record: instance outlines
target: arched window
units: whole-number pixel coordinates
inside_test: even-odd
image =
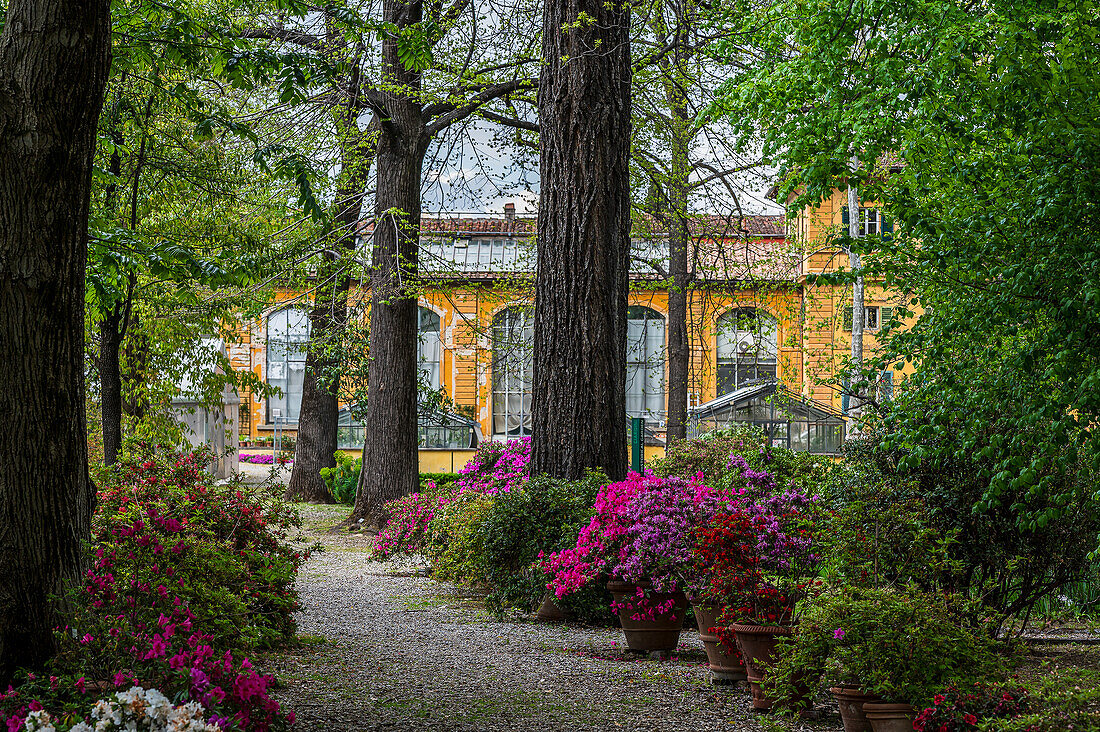
[[[777,320],[758,308],[739,308],[723,314],[717,321],[717,395],[726,394],[751,383],[763,381],[774,381],[777,377]]]
[[[306,312],[300,308],[290,307],[273,313],[267,317],[267,361],[266,380],[269,385],[282,389],[282,394],[267,399],[267,420],[270,425],[277,416],[281,423],[296,423],[299,417],[305,370],[306,350],[309,336],[310,324]]]
[[[418,366],[420,373],[420,383],[437,392],[441,386],[441,378],[440,374],[442,345],[440,334],[440,318],[438,314],[428,308],[420,307],[418,322]]]
[[[664,359],[665,318],[657,312],[647,307],[631,306],[627,310],[626,405],[628,416],[641,417],[662,421],[664,410]]]
[[[512,437],[531,435],[531,397],[532,381],[533,320],[528,310],[518,307],[510,307],[496,314],[493,319],[492,337],[493,345],[493,375],[492,388],[493,434]]]

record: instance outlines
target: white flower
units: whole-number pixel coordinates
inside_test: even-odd
[[[70,728],[69,732],[96,732],[95,728],[94,728],[87,723],[82,721]]]

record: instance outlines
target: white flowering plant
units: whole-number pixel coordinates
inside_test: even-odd
[[[101,699],[95,702],[88,717],[72,724],[66,721],[72,719],[72,714],[63,718],[55,717],[45,710],[30,711],[19,729],[28,732],[222,732],[222,727],[205,717],[205,711],[202,705],[194,701],[176,706],[158,690],[133,686],[128,690],[115,693],[114,699]]]

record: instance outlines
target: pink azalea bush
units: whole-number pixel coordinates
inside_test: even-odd
[[[461,490],[467,490],[483,495],[490,496],[524,487],[528,481],[531,450],[531,437],[524,437],[504,442],[482,442],[475,455],[459,473],[459,477],[455,485]]]
[[[285,543],[297,517],[282,501],[260,489],[212,485],[205,469],[208,455],[147,451],[128,458],[103,477],[93,524],[92,565],[70,599],[69,624],[58,631],[59,652],[46,676],[27,675],[0,696],[0,729],[16,730],[45,719],[40,711],[73,724],[91,721],[86,712],[99,693],[138,685],[202,706],[205,722],[222,730],[259,731],[286,729],[293,720],[269,695],[274,679],[258,672],[240,651],[290,642],[296,632],[292,613],[298,608],[293,578],[306,555]]]
[[[446,489],[441,490],[433,483],[429,483],[427,490],[405,496],[389,503],[384,507],[389,519],[376,537],[373,546],[374,557],[383,559],[399,554],[412,554],[423,553],[427,546],[430,524],[443,509],[457,501],[474,496],[488,497],[524,488],[528,481],[528,465],[530,458],[530,437],[525,437],[505,442],[482,442],[475,455],[459,473],[459,478]]]
[[[691,565],[694,528],[714,514],[722,503],[733,496],[718,493],[697,481],[674,477],[659,478],[648,472],[643,475],[632,472],[626,480],[604,486],[596,500],[594,517],[580,533],[575,547],[552,554],[544,560],[544,569],[552,578],[548,586],[559,598],[577,591],[597,578],[609,576],[628,582],[650,581],[655,592],[672,592],[694,583],[684,572]]]
[[[276,462],[276,458],[270,453],[264,453],[260,454],[239,454],[239,462],[255,464],[271,465]],[[277,460],[279,465],[293,464],[293,458],[285,457],[280,456]]]

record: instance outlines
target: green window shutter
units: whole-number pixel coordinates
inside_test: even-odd
[[[843,330],[848,331],[852,331],[853,325],[853,307],[850,305],[844,307],[842,312],[843,324]]]
[[[850,389],[850,377],[846,376],[842,380],[841,405],[841,410],[843,414],[848,414],[849,406],[850,397],[849,393]]]
[[[888,325],[893,318],[893,307],[887,306],[882,306],[880,309],[880,317],[879,326],[884,327]]]
[[[849,210],[846,205],[842,210],[842,223],[846,226],[848,226],[850,222],[849,215]]]

